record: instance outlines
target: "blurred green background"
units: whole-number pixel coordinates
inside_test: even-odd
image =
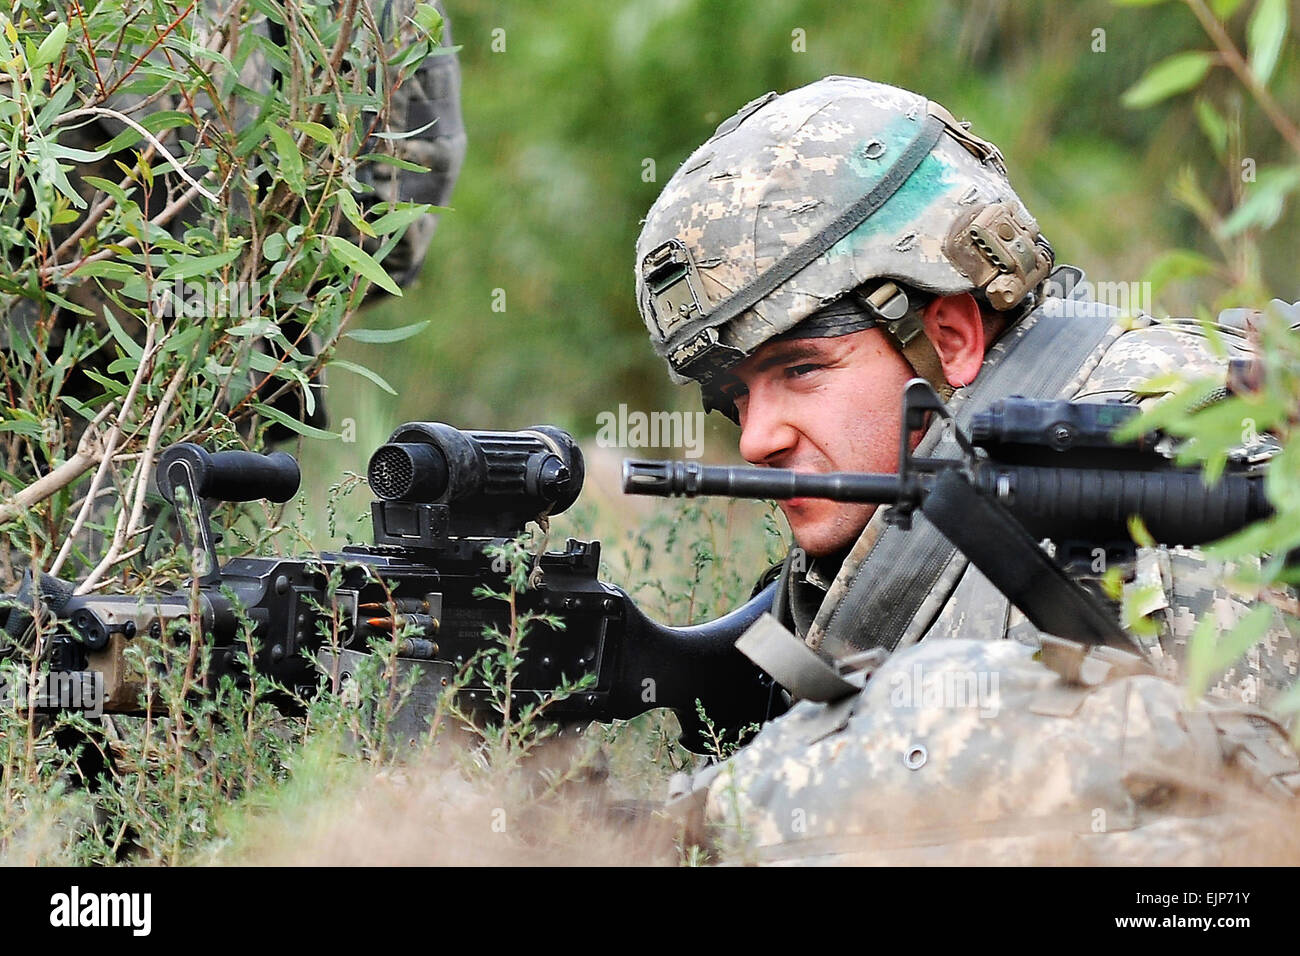
[[[1139,111],[1121,107],[1119,97],[1157,61],[1178,51],[1211,47],[1186,5],[1114,5],[1103,0],[995,0],[846,3],[835,0],[565,0],[559,3],[447,0],[461,63],[469,156],[417,287],[358,316],[357,324],[387,328],[430,319],[421,335],[392,346],[348,343],[341,356],[376,369],[397,389],[396,398],[344,370],[330,373],[331,428],[353,419],[357,444],[305,442],[306,473],[324,485],[344,466],[362,471],[370,449],[404,419],[437,419],[463,427],[516,428],[547,420],[590,438],[601,410],[698,408],[694,389],[674,389],[648,345],[633,300],[632,257],[639,221],[680,162],[738,107],[769,89],[786,90],[835,72],[860,75],[916,90],[945,105],[1004,151],[1014,184],[1064,261],[1082,266],[1095,281],[1138,281],[1164,251],[1183,246],[1222,259],[1222,247],[1177,195],[1192,175],[1210,203],[1226,211],[1240,198],[1239,159],[1250,156],[1261,169],[1295,158],[1226,69],[1213,69],[1197,94],[1181,94]],[[1296,211],[1292,202],[1269,235],[1257,265],[1263,288],[1290,301],[1300,297]],[[1156,313],[1192,314],[1199,304],[1229,305],[1232,276],[1165,284],[1155,299]],[[1217,158],[1195,115],[1195,98],[1210,100],[1229,122],[1241,111],[1240,137],[1231,137],[1226,160]],[[1300,74],[1291,43],[1269,85],[1289,113],[1300,99]],[[1243,47],[1252,3],[1217,2],[1238,45]],[[713,415],[709,455],[733,450],[732,426]],[[493,311],[494,290],[504,290],[505,311]],[[648,159],[654,161],[654,181],[643,181]]]

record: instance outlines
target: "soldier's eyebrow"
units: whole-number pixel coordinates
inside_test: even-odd
[[[815,339],[802,339],[783,343],[757,362],[754,367],[754,372],[761,373],[780,365],[807,359],[821,359],[826,357],[825,340]]]

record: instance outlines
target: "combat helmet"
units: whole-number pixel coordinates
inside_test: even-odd
[[[1014,320],[1027,311],[1053,264],[1052,248],[1010,185],[1001,153],[937,104],[909,91],[858,78],[831,76],[782,95],[771,92],[743,106],[680,166],[649,211],[636,246],[637,303],[657,353],[666,360],[675,382],[699,381],[706,406],[735,416],[729,402],[709,386],[717,376],[770,339],[843,302],[870,319],[853,327],[880,326],[889,332],[915,370],[950,395],[932,346],[921,332],[920,307],[929,296],[969,292]]]

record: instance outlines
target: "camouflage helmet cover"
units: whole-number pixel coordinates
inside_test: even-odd
[[[863,79],[835,75],[782,95],[770,93],[746,105],[681,165],[649,211],[636,246],[637,303],[655,347],[679,383],[694,377],[702,382],[844,294],[874,279],[894,279],[915,290],[942,295],[983,289],[994,308],[1011,309],[1045,278],[1051,266],[1051,249],[1008,182],[1000,153],[921,95]],[[888,197],[840,239],[735,316],[710,326],[707,361],[697,361],[700,341],[683,348],[684,333],[727,310],[718,306],[774,274],[793,251],[843,222],[845,210],[882,189]],[[915,148],[927,123],[941,129],[928,150]],[[916,158],[897,183],[909,152]]]

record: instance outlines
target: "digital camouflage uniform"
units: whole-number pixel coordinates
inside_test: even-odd
[[[1256,793],[1291,794],[1300,782],[1300,766],[1279,722],[1253,705],[1267,705],[1297,677],[1297,636],[1281,611],[1246,660],[1220,676],[1209,701],[1192,706],[1175,679],[1195,618],[1208,612],[1227,628],[1248,608],[1194,551],[1141,548],[1125,588],[1160,629],[1140,656],[1045,638],[958,552],[901,633],[863,643],[892,653],[852,676],[860,689],[828,701],[800,700],[730,760],[701,774],[681,804],[704,816],[729,859],[765,862],[1212,862],[1250,833],[1223,790],[1239,776]],[[637,247],[637,300],[654,346],[678,381],[698,380],[706,405],[733,414],[717,375],[777,335],[834,334],[882,327],[912,367],[942,392],[954,413],[1005,353],[1012,372],[1023,359],[1002,345],[1057,311],[1085,306],[1046,294],[1054,252],[1008,183],[1001,154],[936,105],[910,92],[851,78],[832,77],[777,98],[774,93],[746,105],[685,161],[651,209]],[[1142,383],[1167,370],[1226,377],[1197,325],[1119,317],[1051,398],[1156,402]],[[930,296],[969,292],[1010,323],[970,389],[949,387],[919,326],[918,313]],[[785,626],[826,658],[856,649],[851,638],[832,650],[822,641],[885,525],[881,508],[841,563],[817,561],[788,577]],[[1234,354],[1249,349],[1243,334],[1224,330]],[[970,701],[982,678],[993,699]]]

